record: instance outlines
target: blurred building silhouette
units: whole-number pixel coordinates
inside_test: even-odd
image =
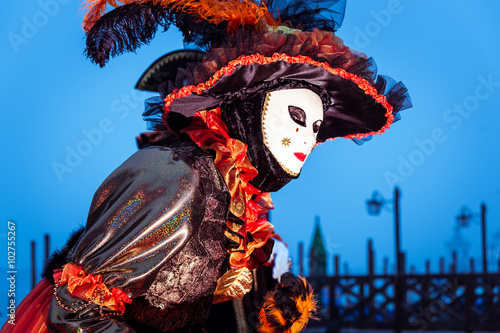
[[[488,260],[490,269],[492,268],[494,271],[496,267],[500,267],[500,230],[496,230],[498,231],[490,238],[490,242],[488,246]]]
[[[457,272],[466,272],[470,269],[469,266],[469,249],[470,243],[464,237],[461,232],[461,228],[455,227],[451,238],[446,244],[447,249],[450,256],[449,260],[454,262],[453,253],[455,253],[456,257],[456,266],[451,269]]]
[[[327,256],[328,256],[322,234],[320,224],[320,217],[316,215],[315,220],[315,224],[312,243],[310,248],[309,255],[309,276],[325,276],[327,273]]]

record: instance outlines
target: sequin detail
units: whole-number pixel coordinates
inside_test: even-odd
[[[199,181],[198,175],[192,168],[192,160],[186,155],[178,153],[175,149],[164,147],[153,146],[141,150],[132,156],[106,179],[96,193],[85,231],[75,248],[71,261],[80,266],[86,272],[102,276],[106,286],[123,289],[132,297],[143,295],[153,281],[154,275],[164,264],[184,246],[203,219],[205,200],[198,187]]]
[[[126,322],[141,323],[132,327],[139,332],[170,332],[179,328],[204,323],[211,303],[218,278],[227,270],[228,256],[223,228],[226,222],[228,201],[230,197],[223,179],[214,164],[211,156],[190,142],[190,146],[185,146],[182,150],[195,147],[196,151],[191,151],[190,155],[194,161],[193,168],[198,171],[201,189],[206,198],[205,211],[202,223],[184,247],[161,268],[145,296],[136,298],[132,304],[128,306],[125,316]]]

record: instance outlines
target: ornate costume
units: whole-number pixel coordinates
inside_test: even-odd
[[[148,100],[144,116],[153,132],[141,135],[138,139],[140,149],[105,180],[94,196],[85,229],[74,235],[63,250],[56,254],[40,285],[26,298],[35,305],[21,304],[37,318],[36,323],[20,319],[18,325],[27,331],[76,332],[199,332],[212,303],[242,297],[251,284],[251,270],[268,260],[273,247],[272,226],[265,217],[272,205],[269,195],[297,177],[307,156],[317,144],[339,137],[360,140],[383,132],[399,117],[398,112],[411,105],[404,85],[376,74],[374,62],[363,54],[348,48],[333,32],[340,22],[321,15],[339,13],[324,7],[343,1],[290,2],[216,1],[134,1],[88,0],[84,26],[87,36],[87,55],[102,67],[110,56],[135,49],[152,38],[158,26],[167,28],[172,22],[182,31],[186,42],[193,42],[207,52],[188,50],[162,58],[150,67],[139,83],[139,88],[158,91],[161,96]],[[267,298],[261,313],[261,332],[300,332],[314,310],[313,294],[305,281],[287,274],[275,293]],[[179,60],[174,72],[166,73],[165,66]],[[47,286],[54,286],[54,296],[46,294]],[[108,4],[117,7],[106,13]]]

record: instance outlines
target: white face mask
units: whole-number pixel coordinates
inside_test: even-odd
[[[289,89],[274,91],[267,94],[262,115],[262,128],[265,145],[286,172],[291,175],[296,176],[300,173],[303,164],[315,145],[318,132],[323,119],[323,106],[321,98],[314,92],[308,89],[299,88],[301,89]]]

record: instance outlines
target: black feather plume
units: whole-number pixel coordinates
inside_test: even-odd
[[[131,3],[118,7],[99,18],[87,33],[86,47],[85,52],[88,58],[103,67],[110,58],[125,52],[133,52],[142,45],[147,44],[153,39],[159,26],[165,31],[173,24],[177,26],[182,33],[186,43],[193,43],[204,50],[221,43],[228,35],[227,23],[214,24],[201,19],[195,15],[177,11],[149,1],[141,3]],[[304,31],[311,31],[315,28],[330,31],[336,29],[341,25],[345,9],[345,0],[315,0],[311,1],[299,0],[288,1],[284,0],[268,0],[266,4],[270,12],[281,21]]]
[[[144,3],[142,4],[132,3],[117,8],[102,16],[87,33],[86,47],[85,52],[89,59],[103,67],[110,57],[113,57],[127,51],[132,52],[141,46],[150,42],[153,38],[159,26],[167,30],[173,18],[171,12],[159,5],[154,5],[151,3]]]
[[[147,44],[153,39],[159,26],[165,31],[174,23],[183,34],[184,42],[193,43],[203,49],[221,41],[227,34],[227,22],[217,25],[200,20],[188,14],[163,7],[148,1],[147,3],[133,3],[121,6],[102,16],[87,33],[86,47],[85,52],[89,59],[103,67],[109,59],[125,52],[133,52],[142,45]]]
[[[54,282],[53,275],[55,269],[59,269],[68,262],[68,254],[76,244],[79,238],[84,231],[84,227],[80,227],[80,228],[71,233],[64,247],[59,250],[54,251],[49,258],[44,264],[44,267],[42,273],[42,278],[49,279],[52,283]]]

